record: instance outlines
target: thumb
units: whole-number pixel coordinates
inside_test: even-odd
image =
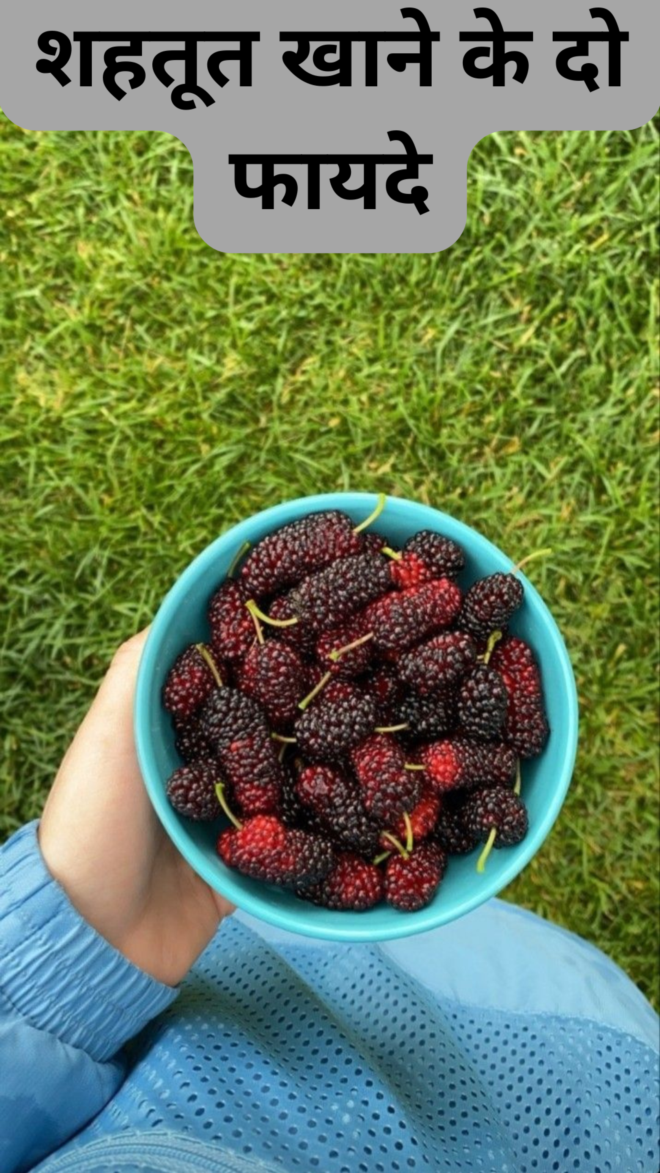
[[[138,667],[148,632],[148,628],[122,644],[115,654],[92,705],[65,756],[56,780],[56,786],[78,766],[87,774],[93,771],[96,777],[105,775],[109,766],[115,771],[119,760],[125,760],[126,765],[137,766],[135,755],[132,724],[133,703]]]
[[[121,853],[140,836],[145,847],[154,842],[157,834],[157,823],[143,785],[136,755],[133,734],[133,701],[138,668],[147,633],[143,631],[122,645],[117,652],[92,704],[65,756],[47,800],[40,826],[39,836],[42,849],[56,872],[59,855],[89,855],[89,843],[97,844],[103,840],[111,842]]]

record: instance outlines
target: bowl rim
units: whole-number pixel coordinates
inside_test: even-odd
[[[181,820],[167,800],[164,784],[155,760],[148,715],[160,641],[194,581],[226,552],[227,544],[239,549],[255,525],[274,529],[301,515],[302,508],[309,513],[327,509],[364,510],[369,513],[378,497],[373,493],[344,491],[305,496],[280,502],[235,524],[204,548],[184,569],[165,596],[151,624],[139,665],[134,702],[134,733],[139,766],[148,796],[164,829],[193,870],[216,891],[244,911],[276,927],[318,939],[360,942],[397,939],[426,932],[462,917],[502,891],[527,866],[549,834],[562,807],[573,773],[578,743],[578,699],[574,673],[562,635],[546,603],[529,579],[520,571],[526,598],[532,600],[551,636],[561,674],[561,684],[566,705],[562,758],[552,796],[540,819],[535,822],[509,862],[489,878],[485,871],[478,889],[444,909],[434,902],[414,914],[392,913],[392,926],[369,927],[368,912],[360,914],[365,924],[340,926],[333,918],[347,915],[338,911],[327,922],[312,915],[306,923],[302,901],[300,917],[293,909],[279,907],[244,889],[227,867],[218,873],[192,842]],[[459,519],[432,506],[388,494],[387,501],[405,510],[410,507],[428,514],[428,523],[417,528],[433,528],[440,532],[448,524],[458,542],[462,537],[498,561],[505,573],[516,565],[503,551],[480,532]]]

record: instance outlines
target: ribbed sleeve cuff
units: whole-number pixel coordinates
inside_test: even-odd
[[[60,885],[52,878],[43,860],[37,838],[36,821],[20,829],[0,850],[0,989],[15,1011],[33,1026],[85,1051],[97,1061],[107,1060],[175,999],[178,990],[162,984],[132,964],[97,933],[76,911]]]

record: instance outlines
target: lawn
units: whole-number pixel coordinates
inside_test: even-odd
[[[477,527],[516,558],[548,545],[555,553],[529,570],[560,624],[576,669],[581,705],[581,744],[572,790],[550,840],[505,895],[582,934],[611,954],[657,1000],[656,609],[657,387],[655,305],[658,139],[652,125],[630,133],[501,134],[482,141],[469,163],[469,227],[451,251],[434,256],[222,256],[211,251],[194,232],[191,159],[179,141],[160,133],[25,133],[0,120],[0,641],[0,835],[38,814],[53,773],[116,643],[148,621],[165,591],[193,555],[235,520],[284,498],[329,489],[382,490],[432,503]]]

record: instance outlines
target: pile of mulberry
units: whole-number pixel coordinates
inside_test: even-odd
[[[172,742],[181,761],[166,784],[169,801],[182,818],[210,824],[222,863],[260,882],[288,889],[296,898],[337,911],[366,911],[383,901],[404,913],[414,913],[441,895],[442,879],[453,858],[481,850],[477,867],[482,871],[490,851],[519,843],[529,828],[520,763],[542,752],[550,735],[543,698],[542,671],[531,646],[507,629],[524,603],[524,586],[516,572],[492,574],[476,581],[462,547],[447,536],[427,530],[411,535],[398,550],[387,538],[365,530],[370,518],[359,524],[337,510],[312,513],[265,536],[252,550],[240,551],[231,572],[209,598],[205,641],[183,648],[167,674],[161,699],[172,720]]]

